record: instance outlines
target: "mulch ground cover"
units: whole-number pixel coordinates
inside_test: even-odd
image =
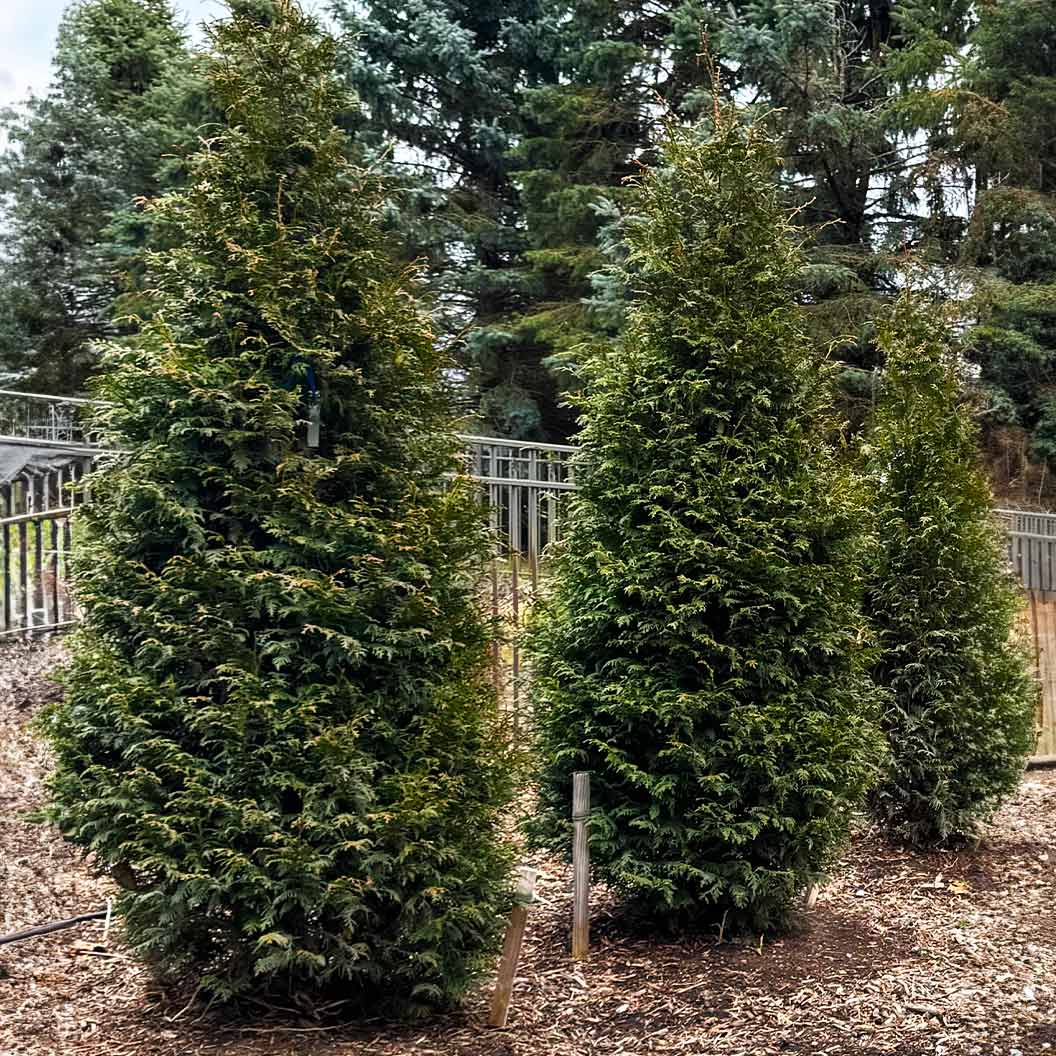
[[[407,1026],[382,1023],[336,1026],[270,1006],[235,1014],[203,1010],[181,993],[164,992],[122,947],[117,926],[105,938],[101,921],[0,947],[0,1055],[5,1056],[253,1056],[273,1053],[312,1056],[575,1056],[660,1053],[831,1056],[1031,1056],[1056,1051],[1056,771],[1031,771],[976,848],[920,855],[887,844],[862,830],[794,933],[777,940],[718,941],[718,935],[681,939],[642,933],[625,923],[611,899],[597,893],[590,960],[576,965],[568,957],[571,885],[564,866],[541,861],[540,903],[532,909],[508,1029],[491,1031],[485,1024],[489,988],[485,987],[457,1014]],[[112,891],[53,831],[26,818],[40,803],[48,755],[26,725],[36,709],[59,692],[46,676],[62,658],[60,640],[0,646],[0,904],[5,932],[99,909]]]

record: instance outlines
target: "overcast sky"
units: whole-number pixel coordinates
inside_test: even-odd
[[[69,0],[0,0],[0,106],[7,106],[22,100],[31,89],[38,94],[46,89],[49,78],[50,62],[60,18]],[[218,0],[175,0],[174,7],[188,24],[194,26],[202,20],[220,15],[223,9]]]

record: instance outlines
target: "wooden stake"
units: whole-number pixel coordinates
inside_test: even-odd
[[[572,938],[572,960],[584,960],[589,951],[589,892],[590,876],[588,830],[590,807],[590,775],[586,772],[575,772],[573,776],[573,802],[572,806],[573,836],[574,910]]]
[[[505,1027],[525,929],[529,906],[534,899],[534,891],[538,870],[521,866],[519,882],[514,895],[515,902],[508,925],[495,988],[493,993],[489,1018],[489,1027]]]

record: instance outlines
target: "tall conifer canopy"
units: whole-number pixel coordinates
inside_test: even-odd
[[[210,81],[228,122],[192,161],[189,187],[160,201],[155,212],[175,248],[154,258],[154,313],[131,344],[110,349],[99,394],[112,403],[103,416],[105,439],[123,453],[92,480],[92,501],[79,517],[77,591],[84,611],[65,701],[47,722],[58,757],[53,813],[66,836],[90,849],[125,887],[120,904],[133,948],[171,970],[193,969],[211,994],[225,998],[254,988],[315,993],[337,986],[343,999],[413,1011],[458,997],[492,949],[510,861],[495,828],[509,791],[509,768],[493,731],[493,698],[485,671],[485,630],[470,587],[486,539],[471,486],[456,475],[458,448],[445,389],[445,362],[416,303],[415,275],[392,266],[375,224],[384,203],[376,180],[346,163],[346,143],[333,118],[347,103],[333,76],[334,43],[291,0],[237,5],[234,17],[213,26]],[[308,444],[309,420],[318,405],[319,446]]]
[[[878,342],[886,357],[883,393],[877,410],[871,450],[878,557],[874,567],[868,607],[878,633],[879,656],[875,679],[892,694],[882,722],[891,745],[891,768],[871,797],[875,813],[893,834],[919,844],[939,843],[969,836],[1019,784],[1027,754],[1033,749],[1036,690],[1025,653],[1012,633],[1022,605],[1021,592],[1005,565],[999,529],[993,518],[991,492],[978,461],[978,430],[962,394],[957,357],[942,315],[906,291],[879,326]]]
[[[824,870],[847,830],[849,815],[874,773],[879,753],[871,688],[860,659],[855,525],[861,511],[819,434],[828,381],[795,319],[790,289],[801,263],[773,179],[775,151],[758,129],[744,129],[728,111],[707,143],[693,131],[671,131],[664,146],[666,163],[643,176],[640,218],[631,225],[627,279],[638,295],[621,347],[597,352],[591,361],[573,529],[557,562],[554,593],[534,626],[535,692],[542,753],[542,814],[532,829],[538,841],[562,848],[572,770],[592,770],[592,857],[600,875],[655,916],[756,928],[781,925],[795,893]]]
[[[144,246],[151,243],[151,233],[135,201],[173,188],[183,179],[179,162],[196,140],[194,129],[204,118],[199,79],[169,0],[71,0],[60,22],[50,87],[43,96],[30,96],[20,108],[0,112],[6,148],[0,154],[0,385],[53,393],[79,393],[97,364],[96,343],[127,333],[126,317],[137,292]]]

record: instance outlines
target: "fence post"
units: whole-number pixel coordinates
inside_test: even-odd
[[[493,993],[489,1018],[489,1027],[505,1027],[524,934],[529,906],[534,898],[534,890],[538,871],[531,868],[521,866],[519,882],[514,895],[515,902],[507,929],[495,989]]]
[[[22,627],[27,629],[32,626],[30,613],[31,599],[30,601],[29,556],[30,552],[29,545],[28,527],[26,521],[20,521],[17,525],[18,541],[18,563],[19,589],[21,608],[19,615]]]
[[[572,941],[572,956],[574,960],[586,959],[589,949],[589,890],[590,878],[588,830],[590,807],[590,776],[588,772],[575,772],[573,776],[573,800],[572,804],[573,840],[574,906]]]
[[[11,549],[11,526],[4,522],[2,531],[3,563],[2,571],[3,583],[3,621],[0,630],[7,631],[14,629],[13,591]],[[13,499],[12,484],[7,484],[0,487],[0,513],[5,519],[12,516],[14,506]]]

